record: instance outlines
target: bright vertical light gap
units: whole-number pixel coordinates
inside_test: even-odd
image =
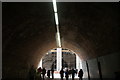
[[[55,13],[55,19],[56,25],[60,24],[58,22],[58,15],[59,14]]]
[[[59,47],[61,47],[60,35],[59,31],[58,33],[58,39]]]
[[[58,31],[56,34],[56,38],[57,46],[60,47],[61,47],[60,35],[60,33]]]
[[[57,62],[57,71],[60,71],[62,67],[62,48],[57,48],[57,58],[56,56],[57,60],[56,58]]]
[[[56,25],[57,29],[57,32],[59,32],[59,27],[60,26]]]
[[[57,9],[56,0],[53,0],[53,4],[54,12],[57,12]]]
[[[59,25],[58,16],[57,9],[57,5],[56,0],[53,0],[53,5],[55,18],[55,22],[57,31],[56,36],[57,47],[61,47],[61,42],[60,38]]]

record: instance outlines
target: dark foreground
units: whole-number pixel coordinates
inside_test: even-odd
[[[13,79],[14,78],[10,79],[0,79],[3,80],[30,80],[28,79],[17,79],[19,78]],[[58,78],[54,79],[45,78],[44,80],[60,80],[62,79],[56,79]],[[116,79],[105,78],[102,80],[114,80]],[[96,78],[91,78],[90,80],[101,80],[97,78]],[[89,80],[87,78],[82,79],[85,80]],[[44,79],[34,79],[37,80],[42,80]],[[78,79],[73,79],[75,80],[80,80]],[[68,79],[71,80],[72,80],[72,79]],[[64,80],[66,80],[65,78]]]

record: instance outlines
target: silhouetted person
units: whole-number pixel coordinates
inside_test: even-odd
[[[42,74],[43,80],[44,80],[46,72],[46,69],[44,67],[42,70]]]
[[[72,80],[74,80],[75,74],[76,72],[73,68],[71,72],[72,76]]]
[[[63,68],[60,70],[60,74],[61,80],[63,80],[64,74]]]
[[[37,71],[39,74],[39,76],[40,80],[41,80],[41,76],[42,70],[40,66],[37,70]]]
[[[66,80],[70,79],[69,78],[69,73],[67,68],[65,74]]]
[[[35,74],[36,72],[33,65],[32,65],[29,71],[29,76],[30,80],[34,80],[35,78]]]
[[[54,68],[52,67],[51,69],[52,79],[54,79]]]
[[[81,68],[78,74],[79,80],[82,80],[83,74],[83,70]]]
[[[69,76],[70,78],[72,74],[72,70],[71,69],[69,70],[68,71]]]
[[[50,70],[48,70],[47,73],[48,78],[50,78]]]

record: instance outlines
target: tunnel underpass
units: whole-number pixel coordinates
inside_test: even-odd
[[[82,66],[84,73],[84,80],[90,80],[94,79],[99,80],[114,80],[120,73],[120,61],[119,63],[120,53],[119,43],[120,41],[119,36],[120,32],[120,28],[119,17],[120,19],[119,3],[114,2],[108,3],[100,3],[94,2],[96,3],[71,2],[73,3],[67,2],[58,2],[57,4],[58,10],[58,14],[60,26],[59,25],[60,30],[62,46],[62,48],[67,48],[74,51],[80,58],[82,61]],[[55,38],[56,29],[55,24],[53,7],[52,2],[19,2],[21,3],[16,2],[12,3],[4,2],[2,4],[2,42],[2,79],[5,80],[11,80],[9,79],[16,80],[27,80],[28,78],[28,73],[31,65],[34,65],[36,69],[39,63],[39,62],[44,55],[50,50],[54,48],[57,48],[56,43],[56,36]]]
[[[57,57],[57,49],[55,49],[57,48],[53,49],[49,51],[44,55],[46,56],[43,56],[38,65],[37,69],[41,67],[41,68],[45,68],[46,70],[47,71],[52,69],[53,67],[54,69],[54,78],[57,79],[55,78],[60,78],[59,70],[58,69],[59,67],[57,66],[62,66],[63,70],[65,71],[67,69],[72,70],[70,69],[74,69],[78,71],[78,70],[82,69],[82,64],[81,60],[77,54],[75,53],[74,52],[74,51],[67,49],[63,49],[62,47],[61,60],[61,64],[57,64],[60,62],[57,62],[60,58]],[[75,78],[78,78],[78,76],[76,73]],[[49,77],[52,78],[52,76]],[[47,78],[47,73],[46,76]],[[71,76],[70,77],[71,79]]]

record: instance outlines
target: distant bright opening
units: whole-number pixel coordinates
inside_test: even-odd
[[[60,49],[60,48],[56,49],[53,49],[51,50],[47,53],[46,54],[41,60],[38,66],[39,67],[45,67],[47,71],[48,70],[51,70],[51,68],[54,68],[54,78],[60,78],[60,75],[58,70],[57,69],[63,68],[65,70],[67,67],[69,70],[73,68],[76,70],[78,70],[82,69],[82,65],[81,60],[77,54],[72,51],[68,49],[63,49],[62,47],[60,51]],[[58,58],[62,58],[60,59],[62,60],[60,64],[59,62],[59,65],[61,65],[61,66],[57,66],[58,64],[57,64],[59,61],[57,62],[58,59],[56,58],[60,57]],[[61,51],[63,51],[60,53],[62,53],[61,57],[59,56],[58,56],[57,51],[58,51],[58,53]],[[78,75],[76,75],[75,78],[78,78]]]

